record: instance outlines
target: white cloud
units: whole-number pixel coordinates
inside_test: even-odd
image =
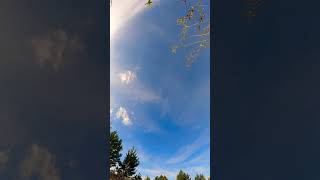
[[[121,82],[127,84],[132,83],[132,81],[136,80],[136,74],[133,72],[128,70],[128,71],[121,73],[119,73],[119,77]]]
[[[133,87],[130,89],[125,90],[124,93],[125,94],[127,95],[128,99],[135,100],[139,102],[157,102],[160,100],[160,96],[155,93],[152,89],[148,88],[142,84],[137,84],[137,85]]]
[[[160,98],[160,96],[152,89],[148,87],[143,83],[140,81],[136,73],[136,72],[129,70],[122,70],[119,65],[113,64],[111,70],[110,87],[111,85],[111,100],[112,106],[113,106],[119,103],[119,104],[123,104],[125,102],[120,102],[121,100],[119,99],[125,99],[125,101],[145,102],[159,102]]]
[[[137,149],[141,163],[138,168],[138,172],[140,172],[144,177],[149,176],[152,180],[156,176],[164,175],[168,177],[169,180],[174,180],[179,171],[182,170],[187,173],[193,178],[194,178],[196,174],[203,174],[209,176],[210,174],[210,151],[209,147],[197,156],[189,161],[180,163],[172,164],[166,164],[166,159],[158,155],[154,155],[150,154],[144,150],[143,146],[138,143],[133,143]],[[125,149],[130,147],[133,145],[128,145]],[[204,137],[204,133],[202,137]]]
[[[118,112],[117,110],[116,116],[118,119],[122,119],[122,123],[125,125],[131,125],[132,123],[130,119],[126,109],[122,107],[119,107]]]
[[[25,158],[21,163],[20,165],[21,175],[23,179],[30,179],[33,177],[38,177],[39,179],[46,180],[60,180],[60,178],[58,170],[55,165],[55,157],[45,148],[39,146],[35,144],[31,145],[31,149],[28,153]]]
[[[201,164],[204,163],[210,163],[210,149],[208,148],[203,152],[199,154],[199,155],[188,161],[183,164],[187,165]]]
[[[145,1],[137,0],[113,0],[110,9],[110,32],[111,42],[115,38],[120,29],[124,28],[125,25],[133,18],[144,10],[145,10],[149,9],[145,7]],[[153,4],[158,2],[158,0],[154,0]]]
[[[209,136],[208,130],[205,130],[197,139],[190,144],[187,145],[179,149],[176,154],[169,159],[168,159],[166,163],[169,164],[176,164],[181,163],[188,159],[190,157],[198,150],[204,146],[209,144],[209,140],[208,136]]]

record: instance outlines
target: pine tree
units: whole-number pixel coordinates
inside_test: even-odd
[[[134,176],[133,179],[134,180],[142,180],[141,174],[139,172],[139,174]]]
[[[195,180],[206,180],[205,176],[202,174],[197,174],[195,178]]]
[[[144,180],[151,180],[150,177],[147,176]]]
[[[122,147],[122,141],[119,137],[117,133],[117,131],[114,131],[110,133],[110,165],[110,169],[116,169],[119,163],[120,163],[120,159],[122,155],[121,153]]]
[[[191,177],[186,173],[181,170],[180,170],[176,178],[176,180],[191,180]]]
[[[155,179],[156,180],[168,180],[168,178],[166,176],[162,175],[158,176],[160,177],[156,176]]]
[[[139,159],[136,151],[134,147],[127,152],[126,156],[120,166],[121,166],[121,171],[123,172],[123,176],[129,178],[134,177],[132,176],[136,174],[136,169],[139,164]]]
[[[142,180],[142,178],[140,174],[136,174],[136,169],[139,164],[139,158],[138,158],[136,150],[133,148],[128,151],[122,163],[120,157],[121,159],[122,155],[121,152],[123,148],[122,145],[122,141],[119,137],[117,131],[112,131],[110,134],[110,157],[109,161],[110,165],[110,179],[115,180],[124,180],[129,179],[138,180]]]

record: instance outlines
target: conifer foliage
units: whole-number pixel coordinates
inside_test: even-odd
[[[206,180],[206,177],[202,174],[197,174],[195,178],[195,180]]]
[[[186,173],[181,170],[180,170],[176,178],[176,180],[191,180],[191,177]]]
[[[117,131],[112,131],[110,134],[110,154],[109,158],[110,168],[110,179],[113,180],[142,180],[141,175],[136,173],[136,169],[139,164],[139,159],[136,151],[135,148],[130,149],[126,154],[126,155],[122,162],[121,159],[122,155],[121,152],[123,148],[122,145],[122,141],[119,137]]]
[[[156,176],[155,179],[156,180],[168,180],[168,178],[166,176],[162,175],[158,176],[160,177]]]

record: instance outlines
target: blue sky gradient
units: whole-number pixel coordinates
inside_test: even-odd
[[[138,170],[144,176],[154,177],[164,173],[169,179],[174,179],[180,168],[194,177],[195,173],[202,173],[206,176],[210,176],[210,73],[209,48],[204,51],[190,69],[186,67],[186,51],[182,50],[173,55],[170,49],[178,40],[178,35],[180,28],[176,23],[176,19],[184,14],[185,9],[183,3],[179,1],[155,1],[152,9],[144,7],[144,1],[132,0],[119,0],[113,2],[111,9],[111,80],[111,117],[110,121],[113,130],[117,130],[123,141],[124,153],[133,146],[137,149],[141,164]]]

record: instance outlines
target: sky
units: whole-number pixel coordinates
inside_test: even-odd
[[[105,134],[107,107],[109,74],[107,70],[108,64],[108,49],[106,5],[103,1],[60,0],[62,1],[40,0],[21,1],[17,0],[2,0],[0,4],[0,100],[0,179],[7,180],[29,180],[33,179],[50,180],[77,180],[102,179],[106,178],[107,159]]]
[[[179,51],[174,55],[170,48],[177,42],[180,29],[176,23],[177,18],[183,16],[185,12],[184,4],[180,1],[160,0],[155,0],[152,8],[147,8],[142,0],[118,0],[112,2],[110,18],[110,76],[110,86],[111,90],[110,97],[110,122],[113,130],[117,130],[124,146],[123,155],[131,147],[136,147],[140,161],[138,171],[143,177],[148,176],[152,178],[156,176],[165,175],[171,180],[175,178],[180,169],[188,173],[193,177],[198,173],[202,173],[206,176],[210,176],[210,53],[208,48],[203,52],[191,68],[186,67],[186,51]]]

